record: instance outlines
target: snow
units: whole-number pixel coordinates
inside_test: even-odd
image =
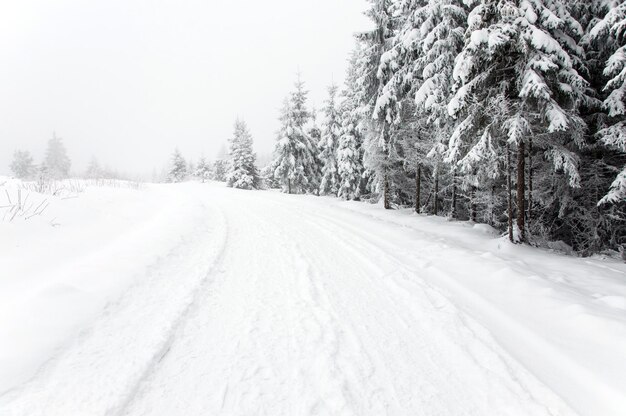
[[[549,123],[548,131],[552,133],[552,132],[565,131],[568,127],[569,124],[567,115],[561,108],[554,100],[550,100],[546,107],[547,107],[545,112]]]
[[[0,394],[32,377],[40,366],[59,351],[94,319],[100,315],[110,302],[116,301],[130,286],[143,279],[159,261],[159,257],[167,257],[173,248],[198,234],[206,225],[207,208],[183,187],[148,188],[140,190],[110,187],[88,187],[74,199],[31,193],[30,199],[47,200],[51,204],[42,215],[26,220],[18,217],[11,222],[0,222],[0,322],[0,339],[11,341],[0,343]],[[0,193],[4,196],[5,189],[13,195],[17,193],[17,183],[10,182],[0,188]]]
[[[536,22],[538,17],[534,10],[532,6],[529,2],[524,0],[520,4],[520,8],[524,13],[526,19],[529,23],[534,25]]]
[[[609,192],[602,198],[598,204],[601,205],[607,203],[617,203],[626,199],[626,165],[612,183]]]
[[[489,31],[486,29],[480,29],[472,32],[470,37],[471,43],[472,43],[474,47],[479,47],[481,44],[486,43],[489,41]]]
[[[522,87],[519,96],[523,98],[535,98],[546,101],[551,101],[551,93],[549,88],[540,75],[534,70],[529,68],[525,71],[522,83]]]
[[[553,54],[563,63],[565,67],[570,68],[572,65],[571,59],[567,53],[562,49],[560,44],[549,34],[534,26],[530,26],[530,43],[537,49],[544,51],[549,54]]]
[[[186,415],[215,414],[326,415],[622,415],[626,405],[626,265],[615,260],[575,258],[506,242],[487,226],[412,214],[410,210],[385,211],[379,206],[330,198],[230,189],[218,184],[187,183],[167,185],[147,185],[141,189],[90,187],[73,199],[53,198],[50,211],[26,221],[0,223],[0,339],[10,341],[0,344],[0,415]]]

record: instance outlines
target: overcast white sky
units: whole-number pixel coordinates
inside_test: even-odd
[[[333,78],[340,85],[343,81],[348,57],[353,45],[353,33],[369,26],[362,12],[367,6],[365,0],[243,0],[239,1],[181,0],[21,0],[1,2],[0,10],[0,174],[7,174],[13,151],[18,148],[31,151],[39,163],[53,130],[64,139],[73,163],[73,171],[82,171],[93,154],[102,163],[129,173],[146,174],[163,166],[176,146],[188,157],[196,159],[203,153],[211,160],[231,133],[234,119],[238,116],[247,121],[260,154],[271,152],[278,127],[278,112],[284,97],[291,89],[296,71],[300,70],[310,92],[310,103],[319,107],[325,98],[326,88]]]

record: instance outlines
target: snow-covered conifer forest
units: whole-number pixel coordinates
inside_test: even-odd
[[[0,92],[0,318],[0,416],[276,415],[429,416],[626,416],[626,0],[285,0],[225,2],[114,0],[99,2],[24,0],[0,12]]]
[[[488,224],[508,234],[511,241],[541,245],[550,241],[563,241],[583,256],[609,249],[623,252],[626,235],[626,194],[624,109],[626,5],[616,2],[563,1],[382,0],[372,2],[367,14],[374,24],[373,30],[357,34],[346,82],[338,98],[337,88],[331,85],[325,106],[321,140],[315,140],[307,127],[306,92],[300,78],[285,101],[273,164],[274,178],[289,193],[320,193],[344,198],[383,202],[385,208],[414,206],[414,211]]]

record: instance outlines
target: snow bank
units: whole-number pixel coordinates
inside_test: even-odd
[[[622,415],[626,407],[626,264],[614,259],[576,258],[545,250],[511,244],[486,225],[448,221],[444,218],[418,215],[409,210],[386,211],[377,206],[354,202],[344,202],[325,198],[324,203],[340,208],[343,212],[337,218],[347,218],[356,213],[381,223],[372,231],[380,233],[381,239],[394,239],[395,243],[406,248],[406,252],[401,254],[407,264],[427,262],[425,269],[420,269],[419,277],[445,290],[456,305],[462,308],[488,328],[504,348],[580,413],[587,415]]]
[[[132,183],[75,181],[53,195],[22,190],[22,199],[28,198],[27,203],[43,201],[49,205],[43,212],[28,219],[24,215],[2,221],[3,212],[0,208],[0,340],[11,340],[0,344],[0,394],[32,377],[41,365],[69,342],[113,301],[133,284],[146,278],[155,262],[183,241],[198,232],[198,227],[208,221],[205,204],[184,186],[146,185],[140,189]],[[15,204],[18,189],[34,187],[14,180],[1,179],[0,184],[0,207],[10,197]]]

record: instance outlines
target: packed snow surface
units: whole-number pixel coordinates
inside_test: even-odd
[[[50,197],[50,209],[34,218],[0,222],[0,416],[170,415],[548,415],[623,416],[626,412],[626,265],[615,260],[574,258],[527,247],[511,246],[488,227],[411,214],[409,210],[386,211],[377,206],[322,197],[229,189],[217,184],[190,183],[175,185],[147,185],[141,189],[89,187],[75,198]]]

